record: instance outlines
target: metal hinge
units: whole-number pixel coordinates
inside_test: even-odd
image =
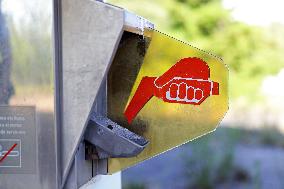
[[[87,152],[86,157],[92,159],[98,159],[113,158],[117,157],[121,158],[132,157],[136,156],[143,151],[149,142],[144,138],[136,134],[121,126],[107,118],[99,115],[93,115],[90,120],[87,129],[85,137],[86,141],[93,146],[87,145]]]

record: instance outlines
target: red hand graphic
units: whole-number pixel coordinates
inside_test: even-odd
[[[195,58],[185,58],[179,61],[160,77],[143,77],[132,99],[126,109],[124,114],[130,124],[139,112],[150,99],[155,96],[161,99],[166,102],[173,103],[190,104],[195,105],[199,105],[207,98],[211,95],[219,95],[219,83],[210,80],[210,69],[206,62],[198,58],[194,57]]]

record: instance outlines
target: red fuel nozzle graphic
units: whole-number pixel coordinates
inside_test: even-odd
[[[219,95],[219,83],[210,80],[210,69],[206,62],[199,58],[193,57],[195,58],[184,58],[179,61],[160,77],[143,77],[132,99],[126,109],[124,114],[130,124],[139,112],[150,99],[155,96],[161,99],[165,102],[186,104],[199,105],[208,97],[211,95]]]

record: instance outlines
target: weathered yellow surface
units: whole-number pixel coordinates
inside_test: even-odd
[[[150,100],[138,114],[131,125],[127,125],[124,115],[124,109],[115,107],[116,105],[108,106],[108,110],[109,114],[113,119],[129,129],[143,136],[151,142],[149,144],[143,152],[136,157],[130,158],[117,158],[109,159],[109,173],[113,173],[119,171],[164,152],[187,142],[215,130],[228,109],[228,69],[221,59],[203,51],[184,43],[174,39],[155,30],[152,34],[152,38],[144,60],[133,86],[130,94],[124,94],[127,98],[128,103],[132,98],[143,76],[158,77],[162,75],[180,59],[188,57],[197,57],[203,59],[208,65],[210,69],[210,79],[219,83],[219,95],[213,95],[208,98],[200,105],[196,105],[172,103],[168,103],[158,98],[154,97]],[[111,92],[109,98],[119,104],[122,100],[122,94]],[[129,76],[123,75],[120,77],[125,77],[125,82]],[[124,83],[121,87],[126,86]]]

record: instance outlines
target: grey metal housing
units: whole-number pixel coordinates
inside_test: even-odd
[[[75,189],[80,187],[96,175],[100,173],[107,173],[107,160],[93,159],[86,160],[85,132],[92,112],[98,113],[102,116],[106,116],[107,110],[106,96],[107,92],[106,87],[106,76],[111,63],[115,54],[123,32],[127,31],[139,34],[143,33],[144,28],[153,28],[152,24],[140,17],[130,13],[121,8],[110,5],[105,3],[92,0],[54,0],[54,70],[55,79],[54,84],[55,105],[53,117],[55,118],[53,125],[43,126],[40,118],[37,118],[37,142],[38,146],[37,157],[37,169],[36,174],[8,175],[0,175],[0,189],[17,189],[21,188],[40,189]],[[142,151],[145,142],[140,145]]]

